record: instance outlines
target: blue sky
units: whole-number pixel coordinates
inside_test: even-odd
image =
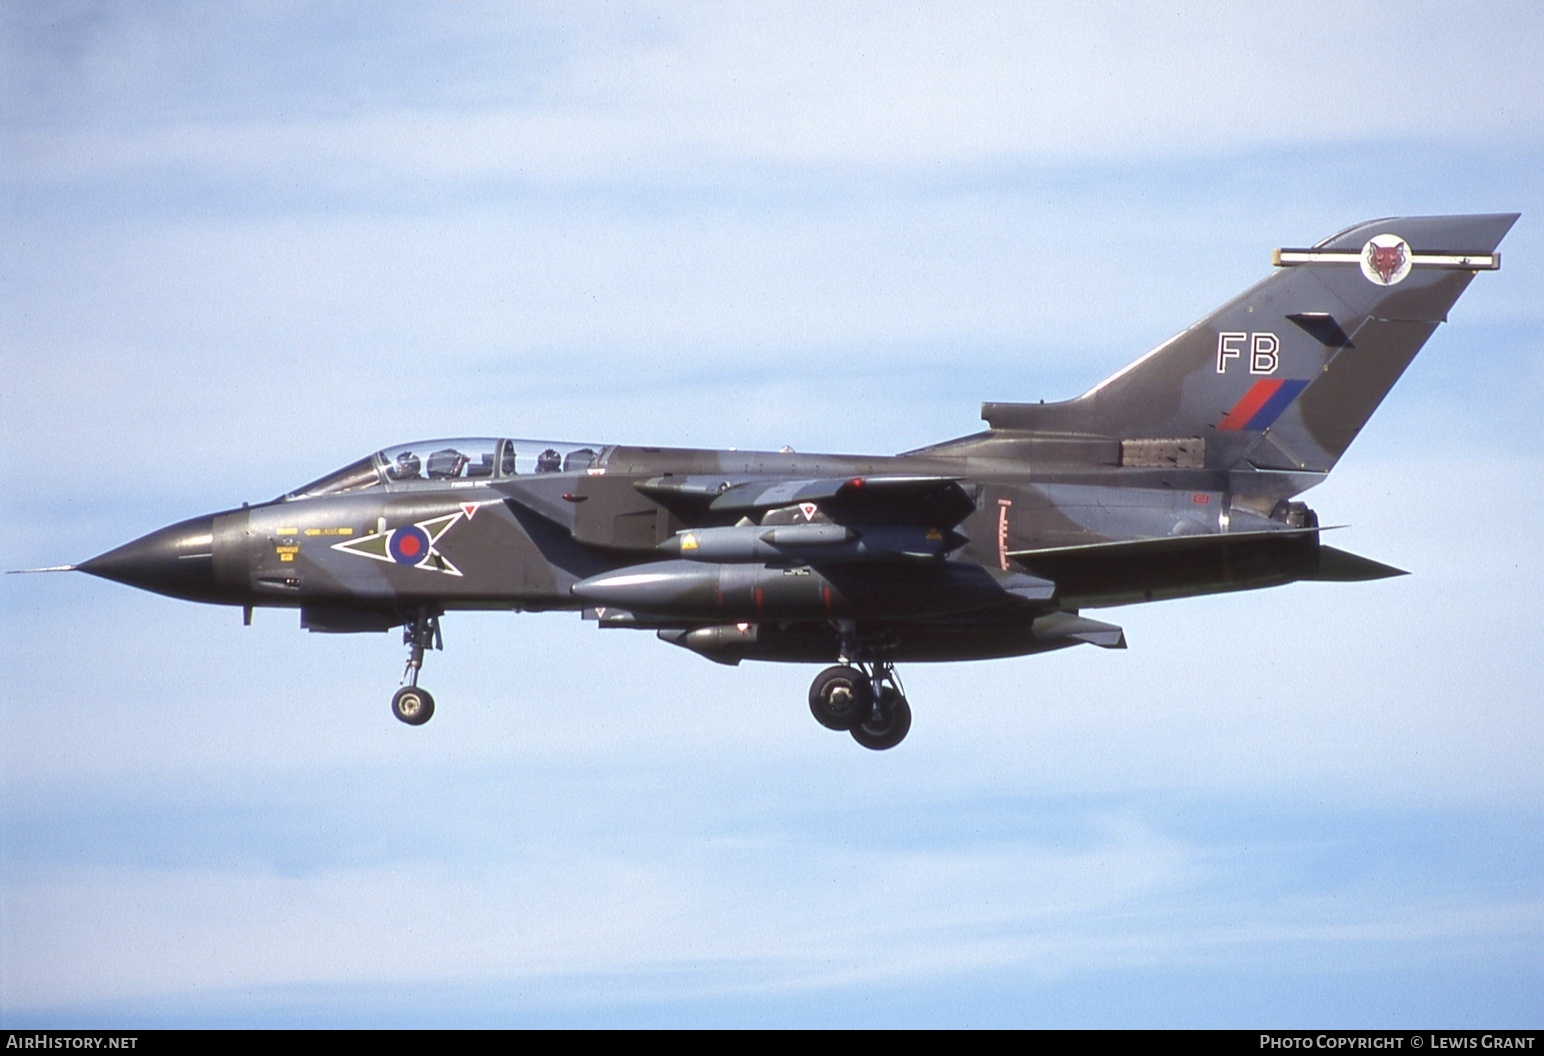
[[[1264,275],[1273,246],[1303,245],[1373,215],[1521,210],[1498,275],[1482,275],[1312,503],[1343,546],[1415,574],[1116,610],[1132,648],[903,670],[917,720],[900,750],[867,754],[809,720],[800,666],[717,667],[645,636],[601,631],[570,616],[453,615],[424,675],[440,713],[420,731],[393,722],[386,707],[403,660],[396,636],[307,636],[288,612],[239,617],[77,576],[4,577],[0,597],[8,687],[0,752],[0,1021],[19,1024],[1538,1025],[1544,1006],[1544,787],[1536,646],[1544,589],[1535,534],[1544,470],[1533,436],[1541,381],[1543,18],[1532,5],[1350,4],[1117,7],[738,5],[371,6],[15,4],[0,9],[0,433],[5,567],[75,562],[180,518],[268,498],[387,444],[448,434],[889,453],[976,430],[979,401],[1074,396]]]

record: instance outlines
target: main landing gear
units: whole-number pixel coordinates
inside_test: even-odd
[[[403,677],[403,685],[392,698],[392,710],[397,719],[409,725],[418,726],[428,722],[434,712],[434,700],[429,691],[418,688],[417,681],[426,648],[443,649],[438,616],[421,609],[418,614],[405,625],[403,640],[409,647],[409,655]]]
[[[911,711],[891,663],[882,662],[851,662],[828,668],[820,673],[812,683],[809,695],[810,708],[815,719],[828,729],[849,732],[857,743],[872,750],[884,750],[894,747],[904,739],[911,727]]]

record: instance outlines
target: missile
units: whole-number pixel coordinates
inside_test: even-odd
[[[689,629],[664,629],[657,631],[657,636],[662,640],[691,650],[713,661],[734,666],[753,651],[760,637],[758,624],[743,622],[735,624],[705,626]]]

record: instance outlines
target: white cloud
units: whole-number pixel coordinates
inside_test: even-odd
[[[484,862],[415,859],[287,874],[267,869],[92,867],[42,870],[4,884],[6,964],[2,1004],[12,1012],[159,998],[187,1007],[274,987],[466,987],[493,981],[544,996],[518,1002],[521,1012],[551,1001],[565,978],[610,978],[604,989],[556,999],[580,1007],[639,996],[681,1002],[744,994],[822,995],[985,976],[1002,988],[1121,970],[1311,971],[1317,961],[1380,970],[1432,957],[1516,958],[1544,938],[1544,905],[1504,893],[1480,899],[1390,889],[1388,874],[1339,878],[1331,890],[1299,891],[1292,875],[1316,854],[1344,853],[1336,845],[1251,844],[1222,851],[1165,837],[1128,818],[1079,818],[1095,832],[1069,848],[1024,839],[952,841],[940,848],[869,847],[751,832],[717,840],[639,832],[622,846],[583,846],[583,830],[500,849]]]
[[[30,54],[12,34],[13,58],[43,81],[60,65],[74,71],[57,86],[82,102],[75,115],[39,107],[13,116],[13,173],[71,179],[94,173],[193,169],[279,182],[294,177],[346,188],[450,179],[585,182],[686,177],[695,169],[827,166],[926,168],[1027,160],[1210,157],[1259,148],[1408,139],[1500,146],[1537,140],[1544,89],[1532,50],[1541,18],[1530,4],[1491,5],[1456,20],[1444,4],[1346,6],[1323,4],[1217,9],[1209,4],[1051,8],[1018,4],[876,8],[866,5],[632,6],[619,17],[581,8],[577,31],[546,15],[474,25],[411,25],[464,55],[435,68],[376,55],[371,33],[303,11],[246,17],[252,33],[290,51],[272,72],[273,55],[240,53],[240,42],[211,30],[202,8],[125,25],[71,42],[89,57],[69,59],[63,46]],[[327,61],[351,43],[368,56],[353,85]],[[229,52],[236,70],[219,69],[196,50],[211,45]],[[324,85],[308,99],[305,80]],[[222,93],[200,107],[200,92]]]

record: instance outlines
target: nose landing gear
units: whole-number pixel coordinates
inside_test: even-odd
[[[403,686],[392,696],[392,711],[396,718],[409,725],[418,726],[428,722],[434,712],[434,699],[429,692],[418,687],[417,682],[426,649],[431,648],[438,650],[443,648],[438,615],[421,609],[418,614],[405,625],[403,640],[409,647],[409,655],[403,677]]]

